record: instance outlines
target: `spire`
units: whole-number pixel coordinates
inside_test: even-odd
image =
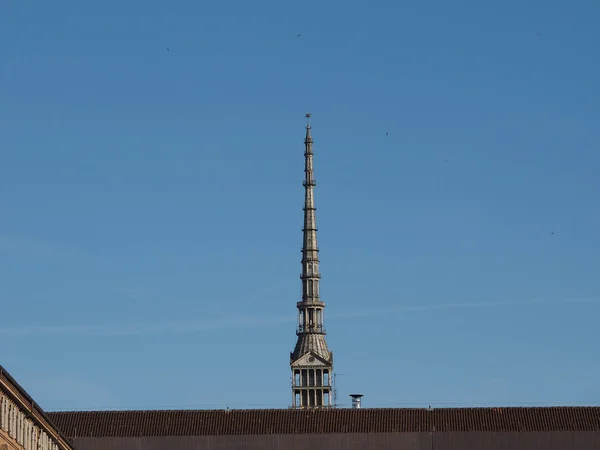
[[[320,277],[318,270],[318,256],[317,233],[315,212],[314,189],[316,182],[314,177],[313,160],[313,141],[311,133],[310,117],[311,113],[305,113],[307,120],[305,142],[305,175],[303,183],[305,190],[304,215],[303,242],[303,246],[302,251],[303,257],[302,261],[303,269],[302,275],[303,283],[308,280],[309,274],[313,274],[317,284]],[[314,263],[311,267],[307,263],[311,261]],[[318,290],[314,297],[318,298]],[[303,296],[303,302],[307,297]]]
[[[325,338],[325,331],[323,319],[325,304],[320,297],[320,290],[319,251],[317,243],[316,209],[314,198],[314,189],[316,185],[313,166],[313,141],[310,122],[311,113],[304,115],[308,120],[306,125],[305,146],[305,164],[303,185],[305,190],[302,259],[302,271],[300,276],[302,283],[302,296],[301,301],[297,303],[298,314],[297,342],[294,350],[290,356],[293,375],[292,387],[294,407],[318,407],[331,406],[331,379],[333,359],[333,354],[329,351]]]

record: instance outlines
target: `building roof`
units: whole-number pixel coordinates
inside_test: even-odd
[[[600,431],[600,407],[511,407],[507,408],[477,408],[419,409],[413,408],[377,409],[255,410],[184,410],[128,411],[53,412],[48,414],[52,421],[70,438],[97,437],[176,436],[286,434],[361,433],[475,431],[501,432],[516,431]]]
[[[324,334],[307,334],[309,333],[299,335],[294,350],[290,355],[290,360],[293,362],[298,360],[304,356],[305,354],[312,353],[320,357],[324,361],[331,363],[333,359],[333,354],[329,351]]]
[[[37,426],[43,430],[58,444],[59,448],[66,450],[71,448],[69,441],[53,423],[46,413],[42,409],[31,397],[22,386],[19,385],[9,372],[0,365],[0,390],[11,398],[16,404]]]

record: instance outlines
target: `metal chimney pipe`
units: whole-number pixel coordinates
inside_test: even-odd
[[[361,407],[361,397],[363,397],[363,394],[350,394],[350,396],[352,399],[352,409],[360,409]]]

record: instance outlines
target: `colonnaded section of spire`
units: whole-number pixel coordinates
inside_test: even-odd
[[[300,276],[302,283],[302,299],[297,304],[298,313],[297,342],[294,350],[289,357],[292,373],[293,408],[319,408],[332,406],[332,389],[333,355],[326,344],[323,316],[325,304],[320,297],[319,249],[317,243],[316,211],[314,197],[315,180],[313,165],[313,139],[311,134],[310,113],[306,113],[308,121],[306,126],[305,145],[305,175],[303,183],[305,192],[302,258],[302,272]]]

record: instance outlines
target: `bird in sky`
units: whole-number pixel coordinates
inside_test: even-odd
[[[297,37],[300,37],[301,35],[301,33],[297,34]]]

